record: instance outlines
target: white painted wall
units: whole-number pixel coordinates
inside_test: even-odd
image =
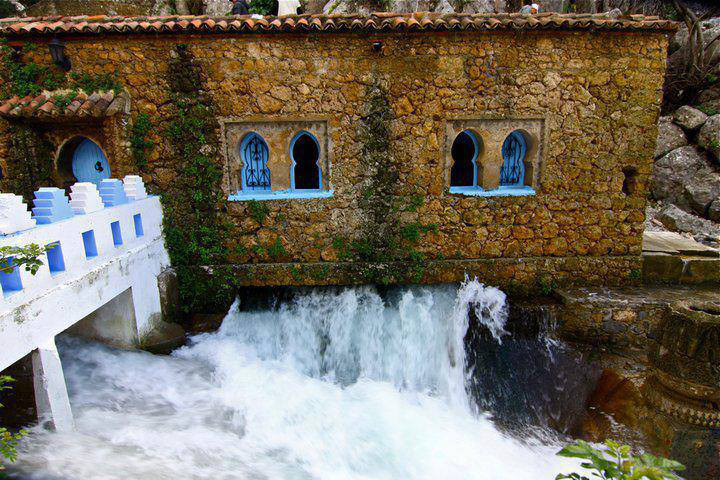
[[[23,290],[6,296],[0,294],[0,371],[51,339],[125,291],[131,289],[137,332],[140,339],[154,327],[153,323],[162,317],[156,277],[170,264],[162,236],[162,209],[158,197],[148,197],[120,205],[85,214],[0,237],[0,246],[22,246],[33,243],[43,246],[60,241],[65,264],[65,271],[51,276],[46,260],[35,276],[21,269]],[[94,229],[98,256],[86,259],[81,233]],[[123,244],[117,248],[113,242],[111,224],[114,220],[120,222]],[[136,238],[133,216],[141,213],[144,235]]]

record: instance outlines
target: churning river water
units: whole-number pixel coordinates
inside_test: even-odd
[[[414,479],[551,480],[560,472],[574,469],[576,462],[554,456],[560,445],[540,431],[525,435],[503,433],[469,395],[464,343],[470,309],[500,342],[507,313],[504,293],[471,280],[460,287],[398,288],[382,298],[374,287],[306,290],[276,308],[252,312],[240,311],[236,302],[218,332],[194,336],[188,345],[167,356],[114,349],[66,338],[60,347],[78,430],[66,435],[35,429],[24,442],[13,475],[42,479],[214,479]]]

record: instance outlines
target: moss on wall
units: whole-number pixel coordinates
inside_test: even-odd
[[[6,173],[7,177],[4,181],[3,189],[22,195],[26,202],[30,204],[34,197],[33,192],[40,186],[52,185],[53,163],[53,151],[52,146],[45,136],[37,130],[25,125],[14,125],[9,128],[9,136],[8,155],[6,161]]]

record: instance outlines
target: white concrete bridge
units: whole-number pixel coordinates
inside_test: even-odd
[[[20,197],[12,194],[0,194],[0,247],[36,245],[50,248],[42,257],[43,265],[35,275],[18,267],[10,273],[0,273],[2,292],[0,296],[0,371],[32,352],[35,392],[39,420],[60,430],[73,428],[73,420],[61,365],[55,344],[55,336],[66,331],[125,347],[137,346],[161,320],[161,308],[157,277],[169,264],[162,236],[162,210],[158,197],[147,197],[139,177],[131,176],[124,180],[104,180],[98,189],[91,182],[73,185],[70,203],[61,189],[42,188],[36,194],[32,216]]]

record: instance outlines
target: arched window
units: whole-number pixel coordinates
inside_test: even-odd
[[[269,154],[269,150],[267,145],[263,138],[255,132],[251,132],[244,137],[240,145],[240,155],[243,163],[242,172],[242,186],[243,190],[271,190],[271,183],[270,171],[267,165]]]
[[[505,140],[502,146],[502,150],[503,164],[500,173],[500,187],[519,187],[524,185],[525,169],[525,160],[527,153],[527,142],[523,133],[517,130],[511,133]]]
[[[453,164],[451,170],[450,186],[454,187],[469,187],[478,186],[477,164],[477,160],[479,153],[479,146],[477,138],[471,131],[466,130],[457,135],[451,147],[451,155],[453,159]]]
[[[321,177],[322,173],[318,165],[318,161],[320,156],[320,147],[318,142],[315,137],[308,132],[302,131],[295,136],[291,142],[290,147],[291,158],[293,162],[292,166],[291,187],[297,190],[317,190],[321,189],[322,182]]]

